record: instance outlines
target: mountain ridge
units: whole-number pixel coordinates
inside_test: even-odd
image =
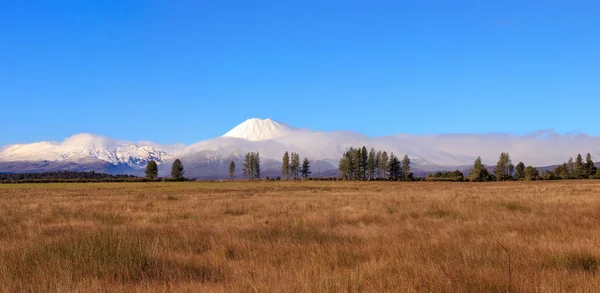
[[[394,153],[398,156],[408,155],[411,159],[414,170],[429,171],[443,171],[471,165],[477,156],[481,156],[485,164],[494,164],[500,152],[510,152],[514,162],[523,161],[528,165],[543,166],[558,164],[577,154],[591,152],[595,158],[600,154],[600,137],[577,134],[558,134],[548,130],[520,136],[508,134],[466,134],[420,135],[402,134],[379,137],[371,137],[358,133],[347,131],[325,132],[293,127],[287,124],[270,119],[251,118],[236,126],[222,136],[198,142],[187,146],[179,145],[175,147],[163,146],[150,142],[130,142],[87,133],[76,134],[60,142],[45,141],[26,144],[14,144],[0,147],[0,172],[17,172],[21,170],[43,171],[47,169],[56,170],[61,168],[78,170],[107,170],[111,173],[127,173],[142,174],[147,161],[156,160],[163,175],[168,175],[169,164],[176,158],[181,158],[189,173],[200,179],[205,173],[217,177],[227,177],[226,165],[231,161],[239,162],[248,151],[259,151],[265,164],[264,173],[277,174],[284,151],[296,152],[314,162],[321,164],[319,172],[335,171],[339,157],[351,147],[365,146]]]

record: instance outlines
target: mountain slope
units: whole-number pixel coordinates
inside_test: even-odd
[[[335,174],[339,157],[351,147],[364,146],[387,151],[401,157],[407,154],[411,159],[414,172],[463,169],[472,164],[476,157],[480,156],[485,164],[494,165],[500,152],[509,152],[515,165],[519,160],[534,166],[547,166],[565,161],[579,153],[583,154],[590,152],[593,158],[600,157],[600,137],[577,133],[561,134],[550,131],[541,131],[525,135],[499,134],[464,134],[418,135],[402,134],[378,137],[372,137],[349,131],[326,132],[297,128],[269,119],[251,118],[236,126],[222,136],[189,145],[162,146],[149,142],[127,142],[89,134],[78,134],[59,142],[40,142],[28,144],[19,144],[0,147],[0,172],[40,171],[65,169],[74,170],[106,170],[110,173],[131,172],[141,174],[146,164],[151,160],[158,161],[161,176],[168,176],[171,162],[180,157],[186,168],[188,176],[194,178],[227,178],[228,164],[232,161],[236,162],[239,178],[241,170],[241,159],[249,151],[259,151],[265,176],[278,177],[282,155],[286,151],[299,153],[302,158],[307,157],[313,164],[313,174]]]
[[[262,141],[272,139],[293,133],[296,129],[284,123],[275,121],[269,118],[265,119],[251,118],[238,125],[222,136],[225,137],[242,138],[251,141]]]
[[[40,142],[28,144],[18,144],[9,146],[0,153],[0,162],[30,161],[81,162],[90,159],[94,159],[106,162],[115,165],[123,164],[134,168],[143,166],[151,160],[160,162],[171,158],[166,152],[158,148],[148,145],[141,145],[129,142],[114,140],[105,137],[88,134],[78,134],[70,137],[61,142]]]

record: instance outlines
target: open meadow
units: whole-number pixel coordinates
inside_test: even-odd
[[[241,182],[14,184],[0,185],[0,292],[351,292],[600,292],[600,181],[583,181],[467,183],[316,182]]]

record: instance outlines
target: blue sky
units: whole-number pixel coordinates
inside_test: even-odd
[[[596,1],[184,1],[120,1],[3,1],[0,10],[0,116],[0,145],[43,140],[61,140],[75,133],[88,132],[126,140],[150,140],[161,143],[191,143],[220,135],[249,117],[272,118],[295,126],[324,130],[351,130],[374,136],[401,133],[421,134],[507,132],[522,134],[541,129],[553,129],[559,132],[580,131],[599,136],[598,111],[600,107],[600,4]]]

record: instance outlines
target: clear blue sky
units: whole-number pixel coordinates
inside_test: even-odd
[[[187,144],[220,135],[249,117],[273,118],[295,126],[324,130],[352,130],[374,136],[401,133],[429,134],[436,133],[529,132],[540,129],[554,129],[560,132],[579,131],[599,135],[600,85],[600,5],[598,1],[517,0],[513,1],[117,1],[3,1],[0,9],[0,144],[62,139],[76,133],[88,132],[126,140],[150,140],[162,143],[182,142]]]

